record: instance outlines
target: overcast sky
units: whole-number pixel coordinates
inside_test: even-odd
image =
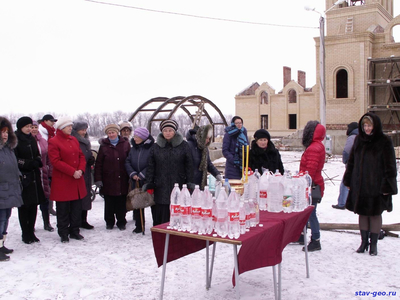
[[[306,71],[307,87],[315,85],[315,43],[313,37],[318,36],[319,14],[304,10],[305,5],[315,6],[319,11],[323,12],[325,0],[286,0],[282,1],[262,0],[204,0],[200,1],[176,0],[110,0],[98,1],[117,5],[108,5],[82,0],[0,0],[0,90],[1,114],[15,113],[54,112],[72,115],[88,111],[93,113],[122,110],[132,112],[142,103],[152,98],[161,96],[165,97],[201,95],[214,102],[226,114],[234,114],[234,96],[253,82],[267,82],[278,92],[283,86],[283,66],[292,67],[292,79],[297,80],[297,70]],[[256,25],[190,17],[177,14],[166,14],[131,8],[127,6],[214,18],[238,20],[273,25]],[[398,14],[399,9],[396,5],[395,10]]]

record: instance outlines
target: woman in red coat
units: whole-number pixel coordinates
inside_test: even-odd
[[[71,239],[83,240],[83,236],[79,234],[79,229],[81,221],[82,203],[82,198],[86,196],[87,192],[83,175],[86,165],[86,159],[80,148],[79,143],[75,137],[71,136],[73,121],[67,117],[63,117],[58,120],[56,136],[49,140],[48,153],[53,169],[51,187],[50,199],[56,201],[58,235],[59,234],[62,242],[69,242],[68,234]]]
[[[326,133],[326,128],[317,121],[308,121],[303,131],[302,145],[306,148],[301,158],[300,167],[300,171],[308,171],[314,183],[320,187],[322,198],[324,191],[324,180],[321,174],[325,161],[325,147],[323,143]],[[318,219],[316,213],[317,204],[313,200],[314,209],[310,216],[309,221],[311,229],[311,240],[307,247],[308,251],[314,251],[321,250],[320,239],[320,228]]]

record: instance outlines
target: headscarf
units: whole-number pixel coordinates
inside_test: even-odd
[[[231,136],[238,135],[237,140],[235,147],[234,164],[234,166],[238,168],[243,171],[242,168],[242,159],[243,161],[242,152],[242,147],[247,145],[248,145],[246,136],[244,133],[244,129],[243,125],[241,129],[237,128],[235,124],[234,123],[236,119],[241,119],[243,124],[243,120],[240,117],[236,116],[232,118],[231,124],[229,127],[225,128],[225,132],[226,132]],[[246,147],[245,147],[245,151],[247,151]]]

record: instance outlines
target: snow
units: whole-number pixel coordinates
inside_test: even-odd
[[[122,299],[158,299],[160,288],[162,268],[157,268],[151,237],[151,217],[150,208],[146,209],[146,230],[145,235],[131,233],[135,227],[132,218],[132,212],[127,213],[127,231],[106,230],[103,218],[104,200],[98,195],[88,216],[89,223],[95,226],[94,230],[81,229],[81,234],[86,238],[82,241],[71,240],[68,244],[62,244],[57,233],[44,231],[39,209],[36,224],[36,235],[42,242],[29,245],[22,243],[17,209],[13,209],[8,232],[7,247],[14,249],[10,261],[1,263],[2,283],[0,287],[0,299],[14,300],[19,299],[97,299],[101,300]],[[400,261],[397,256],[399,245],[399,238],[386,237],[378,242],[378,256],[374,257],[367,253],[359,254],[355,252],[361,242],[358,231],[321,231],[321,251],[309,253],[310,278],[306,278],[305,260],[301,245],[289,244],[283,252],[282,271],[282,299],[369,299],[382,297],[377,294],[373,297],[374,292],[386,292],[386,298],[398,298],[400,294],[399,272],[400,268]],[[233,269],[232,246],[220,243],[217,246],[212,285],[209,290],[205,290],[205,249],[168,264],[166,270],[166,278],[163,299],[228,299],[240,297],[240,299],[273,299],[272,267],[259,269],[241,274],[239,280],[239,292],[232,287],[231,277]],[[324,168],[327,178],[325,195],[317,211],[320,223],[358,223],[358,216],[351,212],[333,209],[331,205],[337,203],[340,181],[345,169],[340,157],[330,158]],[[301,152],[281,152],[285,168],[294,171],[298,169]],[[383,214],[383,224],[399,223],[399,194],[393,197],[394,212]],[[370,293],[369,296],[358,296],[358,292]],[[51,216],[52,225],[56,227],[56,218]],[[389,292],[395,292],[396,296],[387,296]]]

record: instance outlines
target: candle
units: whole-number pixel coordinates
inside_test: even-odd
[[[242,145],[242,182],[244,179],[244,175],[245,177],[244,172],[245,170],[244,165],[244,161],[245,157],[244,153],[245,155],[244,145]]]
[[[248,172],[249,156],[249,145],[246,145],[246,179],[245,181],[247,184],[248,180]]]

